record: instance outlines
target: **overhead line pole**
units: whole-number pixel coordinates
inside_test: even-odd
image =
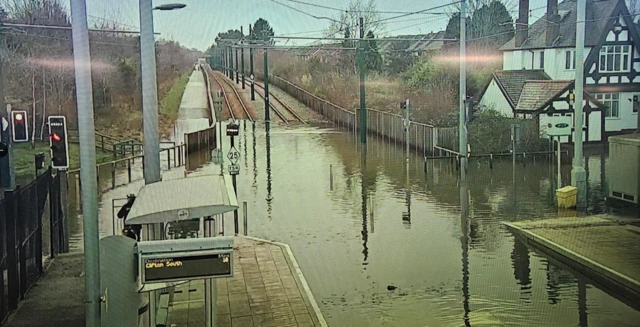
[[[251,100],[255,102],[255,90],[254,83],[255,85],[254,66],[254,60],[253,56],[254,52],[253,47],[249,48],[250,63],[251,93]],[[250,23],[249,28],[250,44],[252,43],[251,40],[252,31],[252,26]]]
[[[82,195],[83,215],[85,290],[85,324],[89,327],[101,327],[101,295],[100,256],[99,244],[97,179],[95,149],[94,120],[89,39],[85,0],[72,0],[70,4],[73,19],[72,34],[76,87],[78,126],[78,132],[80,144],[80,177],[82,185],[81,191]]]
[[[467,138],[466,131],[467,133],[466,122],[466,0],[462,0],[460,10],[460,64],[459,99],[459,149],[461,177],[464,181],[467,164]]]
[[[245,89],[245,69],[244,50],[244,46],[242,46],[241,49],[241,55],[240,53],[241,59],[241,66],[242,84],[242,89]],[[243,35],[243,26],[241,26],[240,30]]]
[[[573,166],[571,174],[572,180],[572,185],[577,188],[577,208],[583,208],[586,206],[586,189],[587,185],[583,154],[583,96],[584,74],[584,51],[585,31],[586,5],[585,1],[577,1],[576,52],[575,89],[574,116],[574,151]]]
[[[362,39],[364,38],[364,20],[361,16],[359,20],[360,30],[360,36],[358,58],[358,62],[360,85],[360,138],[362,144],[366,144],[367,140],[367,114],[366,110],[365,89],[365,78],[364,51],[364,47]]]

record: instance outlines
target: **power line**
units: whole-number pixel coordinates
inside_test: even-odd
[[[8,26],[18,27],[25,28],[35,28],[48,29],[67,30],[71,30],[71,26],[63,26],[47,25],[27,24],[7,23],[3,23],[3,25]],[[139,34],[139,31],[116,30],[104,29],[89,29],[90,32],[102,32],[109,33],[130,34]],[[156,33],[154,34],[158,35],[161,33]]]
[[[426,9],[408,13],[396,16],[386,18],[375,21],[369,23],[371,24],[378,23],[386,21],[404,17],[412,15],[424,13],[429,11],[446,7],[460,3],[461,1],[457,1],[449,4],[442,5]]]
[[[321,8],[336,11],[342,12],[359,13],[363,13],[386,14],[406,14],[412,12],[394,11],[389,11],[367,10],[354,10],[342,9],[340,8],[321,5],[316,4],[297,0],[284,0],[290,2]],[[422,14],[439,15],[446,15],[446,13],[424,13]]]
[[[9,34],[19,36],[25,36],[42,38],[59,40],[72,42],[72,40],[73,39],[48,36],[36,34],[23,33],[11,32],[5,32],[2,34]],[[137,44],[116,43],[108,42],[101,41],[89,40],[90,43],[101,44],[109,45],[128,46],[137,47]]]
[[[137,29],[139,29],[139,27],[137,26],[127,24],[111,19],[94,15],[92,15],[88,14],[87,16],[104,21],[112,22],[122,26],[129,27]]]
[[[412,27],[433,22],[440,20],[447,17],[440,17],[438,18],[421,22],[394,29],[391,30],[386,32],[387,33],[393,32],[396,31],[401,30]]]
[[[298,12],[316,19],[322,19],[329,20],[340,24],[344,24],[343,23],[339,21],[329,17],[322,16],[318,16],[308,13],[304,11],[285,4],[275,0],[268,0],[270,1],[281,5]]]

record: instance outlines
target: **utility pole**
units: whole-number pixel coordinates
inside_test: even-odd
[[[250,43],[249,55],[250,59],[250,72],[251,92],[251,100],[255,102],[255,92],[254,85],[255,81],[254,70],[254,61],[253,54],[254,50],[252,46],[253,42],[251,40],[252,30],[252,26],[250,23],[249,27]]]
[[[0,137],[1,141],[6,147],[7,154],[2,158],[0,158],[0,188],[8,190],[12,190],[15,189],[15,182],[14,165],[12,140],[11,131],[11,122],[9,110],[8,111],[9,106],[5,105],[4,98],[4,77],[2,61],[2,52],[0,52]],[[0,40],[0,44],[4,44],[4,34],[0,33]],[[5,28],[3,22],[0,17],[0,32]],[[3,125],[5,120],[7,123],[6,130]]]
[[[241,66],[242,84],[242,88],[244,91],[245,87],[245,70],[244,51],[244,41],[241,41]],[[242,35],[244,35],[243,32],[243,28],[242,25],[240,30]]]
[[[573,165],[571,174],[572,180],[572,185],[577,188],[577,208],[584,208],[586,205],[586,189],[587,185],[586,178],[586,171],[584,167],[583,150],[583,96],[584,74],[584,47],[585,31],[586,5],[586,1],[577,1],[576,52],[575,91],[574,118],[574,152]]]
[[[98,213],[97,175],[96,168],[93,99],[92,93],[89,38],[85,0],[72,0],[70,4],[72,17],[74,17],[72,27],[72,36],[75,72],[79,140],[80,144],[80,171],[83,212],[84,253],[85,277],[85,297],[86,313],[85,322],[88,327],[101,327],[101,288]]]
[[[265,47],[264,52],[264,87],[265,95],[264,99],[265,109],[265,119],[266,121],[270,121],[269,93],[269,84],[268,63],[268,51]]]
[[[365,33],[364,32],[364,20],[361,16],[359,20],[360,30],[360,36],[358,58],[358,63],[360,82],[360,138],[362,144],[366,144],[367,132],[367,117],[365,95],[365,78],[364,51],[364,43],[363,41]]]
[[[466,100],[466,0],[462,0],[460,10],[460,62],[459,111],[459,150],[460,162],[461,178],[465,178],[466,174],[465,173],[467,165],[467,151],[466,118],[466,108],[465,104]]]

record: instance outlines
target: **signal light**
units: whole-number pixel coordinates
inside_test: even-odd
[[[50,116],[48,119],[52,165],[53,168],[60,169],[68,169],[69,163],[66,120],[64,116]]]
[[[26,111],[11,111],[12,137],[13,142],[28,142],[28,127],[26,119],[27,115],[26,116]]]

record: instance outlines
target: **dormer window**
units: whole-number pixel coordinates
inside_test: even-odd
[[[599,72],[627,72],[630,70],[631,48],[629,45],[605,45],[601,47],[599,57]]]

